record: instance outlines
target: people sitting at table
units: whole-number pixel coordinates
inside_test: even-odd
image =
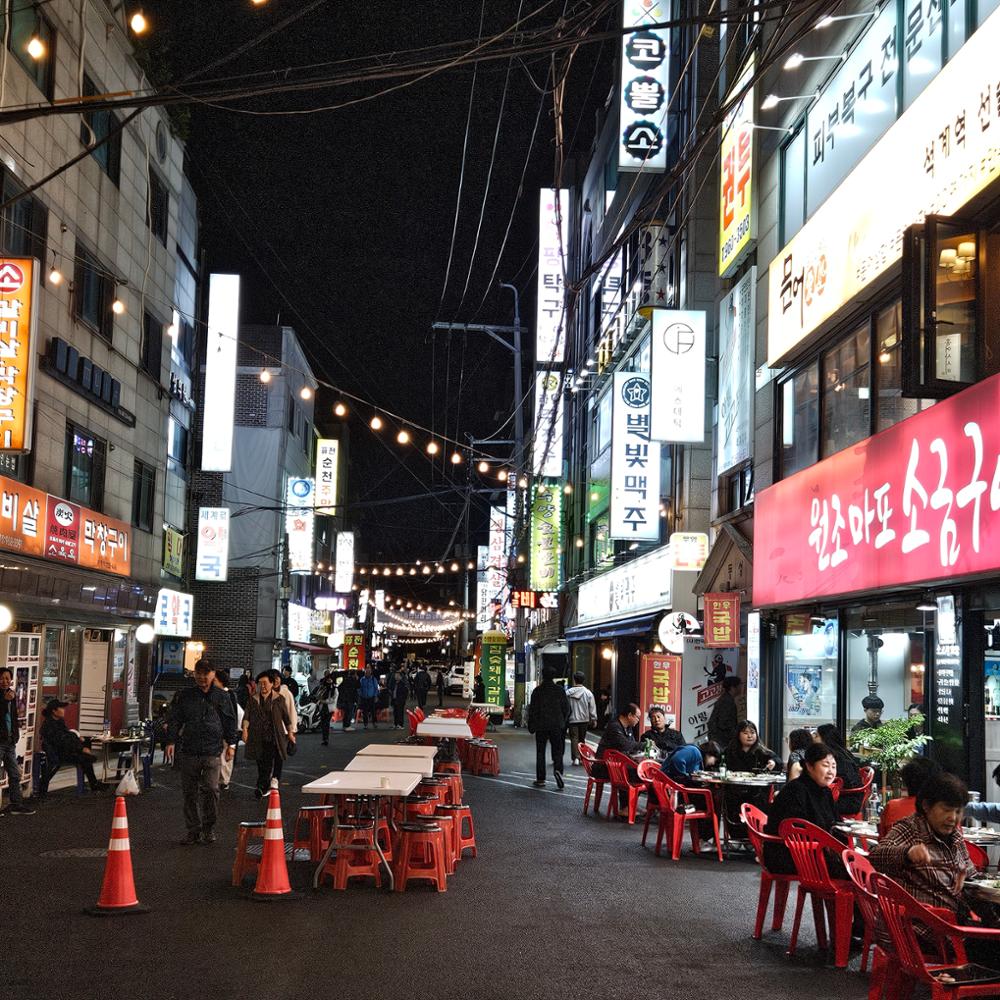
[[[760,741],[756,725],[750,721],[743,721],[738,724],[735,737],[725,749],[725,762],[728,771],[774,771],[780,763],[778,756]]]
[[[932,777],[936,776],[941,770],[938,764],[924,757],[915,757],[906,763],[900,770],[900,777],[906,790],[906,797],[891,799],[886,803],[879,822],[879,836],[884,837],[896,823],[915,812],[917,799],[925,783]]]
[[[595,755],[596,759],[591,767],[591,773],[594,778],[606,780],[610,777],[606,766],[601,759],[607,749],[616,750],[627,755],[638,754],[643,747],[636,738],[637,727],[641,719],[641,710],[635,703],[629,703],[617,716],[607,722]],[[618,795],[620,808],[625,809],[624,818],[627,818],[627,792],[619,790]]]
[[[42,711],[43,721],[40,732],[40,736],[46,761],[40,780],[38,798],[42,800],[46,797],[51,780],[62,764],[73,764],[81,767],[92,791],[101,791],[104,787],[98,780],[94,771],[95,756],[92,751],[76,733],[68,728],[64,719],[66,702],[51,698]]]
[[[649,710],[648,715],[650,726],[640,737],[643,744],[650,739],[663,756],[668,756],[680,747],[686,745],[686,741],[680,731],[672,728],[668,725],[666,714],[661,708],[654,707]]]
[[[702,787],[692,775],[704,769],[704,763],[701,751],[695,746],[686,744],[678,749],[662,763],[661,770],[670,778],[677,783],[686,787]]]
[[[766,810],[768,817],[765,832],[777,837],[782,820],[793,818],[803,819],[837,836],[834,826],[840,820],[830,787],[837,776],[837,763],[832,750],[820,741],[807,747],[803,755],[803,770],[799,777],[788,782]],[[767,841],[764,845],[764,857],[768,870],[775,874],[795,874],[795,868],[790,853],[783,843]],[[827,857],[830,873],[842,872],[842,865],[835,859]]]
[[[823,724],[817,730],[820,738],[833,754],[837,764],[837,776],[842,779],[844,790],[855,790],[846,793],[842,791],[836,803],[839,816],[850,816],[859,813],[864,803],[864,794],[859,790],[863,782],[856,759],[846,744],[840,731],[835,724]]]
[[[799,728],[791,731],[787,738],[790,753],[786,763],[786,776],[789,780],[793,780],[801,775],[805,749],[818,738],[811,730],[804,728]]]
[[[896,823],[871,851],[869,860],[876,870],[894,880],[923,904],[944,909],[955,915],[959,924],[968,924],[972,909],[989,925],[997,925],[994,908],[965,895],[965,881],[978,873],[969,856],[961,829],[964,808],[968,800],[967,787],[959,778],[941,771],[926,780],[917,796],[916,812]],[[970,960],[1000,969],[1000,945],[995,941],[982,943],[966,937],[965,944]],[[925,940],[921,926],[918,922],[916,932]]]
[[[722,761],[723,755],[722,749],[714,740],[708,740],[698,746],[703,762],[703,769],[707,771],[717,771]]]

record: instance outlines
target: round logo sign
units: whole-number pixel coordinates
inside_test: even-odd
[[[696,618],[685,612],[674,612],[663,617],[658,625],[658,637],[663,646],[671,653],[679,654],[683,653],[684,645],[684,636],[700,632],[700,626]]]
[[[635,376],[625,380],[622,386],[621,394],[623,402],[631,408],[644,408],[649,404],[650,396],[650,387],[647,378]]]
[[[24,283],[24,274],[21,268],[9,261],[0,266],[0,294],[5,295],[11,295],[19,291]]]
[[[669,352],[677,355],[686,354],[695,346],[696,340],[695,332],[689,324],[682,322],[677,322],[669,325],[663,332],[663,344]]]
[[[60,526],[65,527],[72,525],[75,519],[75,515],[73,507],[69,504],[61,502],[55,505],[53,513],[53,517]]]
[[[291,490],[293,495],[301,499],[309,496],[312,491],[312,483],[306,479],[296,479],[291,481]]]

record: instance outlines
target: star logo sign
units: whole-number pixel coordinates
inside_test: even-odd
[[[649,382],[645,379],[637,377],[627,379],[622,387],[622,398],[626,405],[632,408],[642,408],[648,405],[650,398],[650,389]]]

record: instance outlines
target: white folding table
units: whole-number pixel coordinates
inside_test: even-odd
[[[421,779],[421,775],[413,772],[408,773],[392,771],[373,773],[358,771],[332,771],[302,787],[303,793],[321,795],[348,795],[369,797],[374,800],[373,833],[373,843],[382,863],[387,870],[390,890],[394,887],[392,871],[378,842],[377,821],[381,800],[401,797],[411,794]],[[333,827],[330,843],[314,874],[313,887],[317,889],[323,869],[336,848],[338,821],[338,810],[334,808]]]
[[[375,774],[397,773],[414,773],[426,777],[432,777],[434,773],[434,765],[433,758],[396,757],[392,758],[369,756],[356,756],[345,767],[346,772],[363,772]]]
[[[356,757],[406,758],[424,758],[433,760],[437,751],[434,746],[406,744],[369,744],[359,750]]]
[[[461,738],[471,739],[473,735],[468,723],[463,720],[456,720],[452,722],[448,720],[426,720],[418,724],[415,735],[435,738],[452,740]]]

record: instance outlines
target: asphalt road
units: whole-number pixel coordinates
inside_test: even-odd
[[[571,767],[565,791],[533,789],[534,745],[528,734],[508,728],[500,734],[502,773],[499,778],[466,778],[466,801],[473,807],[480,857],[463,861],[444,895],[419,887],[393,895],[359,882],[344,892],[310,890],[311,865],[304,861],[290,865],[291,882],[303,895],[288,902],[262,905],[229,885],[237,822],[264,813],[252,792],[253,765],[238,761],[231,790],[223,799],[217,844],[184,848],[178,776],[169,767],[155,766],[155,788],[127,802],[135,884],[149,915],[95,919],[81,913],[99,894],[114,797],[55,792],[34,816],[0,817],[0,920],[5,930],[1,997],[182,1000],[202,996],[245,1000],[335,996],[376,999],[396,994],[438,1000],[481,998],[706,998],[860,998],[867,995],[867,979],[855,971],[835,971],[816,952],[812,928],[804,927],[797,958],[786,958],[787,930],[755,943],[750,937],[759,880],[753,863],[686,856],[676,865],[639,846],[640,829],[582,816],[583,771]],[[381,728],[376,732],[335,733],[329,748],[321,748],[318,735],[305,735],[281,785],[286,832],[305,798],[296,791],[305,781],[345,764],[359,747],[373,740],[396,742],[402,734]]]

